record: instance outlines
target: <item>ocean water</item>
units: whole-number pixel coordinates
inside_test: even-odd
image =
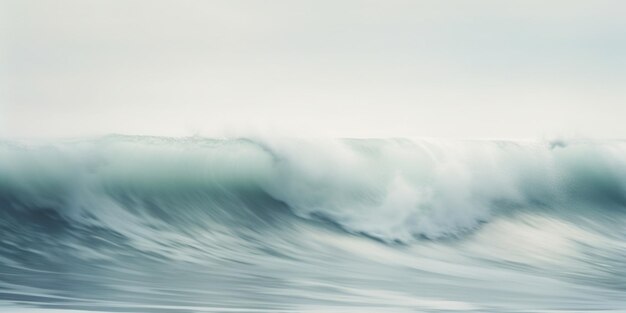
[[[0,141],[0,312],[464,312],[626,312],[626,141],[474,141],[241,138],[232,139],[136,137],[115,135],[92,139],[46,142]]]

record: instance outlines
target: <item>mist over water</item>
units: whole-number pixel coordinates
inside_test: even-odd
[[[11,312],[54,312],[69,310],[120,312],[516,312],[626,311],[626,141],[447,141],[395,139],[335,139],[238,138],[234,139],[143,137],[113,135],[92,139],[39,143],[0,141],[0,310]]]

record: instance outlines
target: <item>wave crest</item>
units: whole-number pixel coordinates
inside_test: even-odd
[[[598,209],[622,210],[626,204],[626,144],[619,142],[579,142],[555,145],[548,142],[451,142],[394,140],[306,140],[265,138],[224,140],[197,138],[179,139],[115,136],[94,140],[38,145],[3,144],[0,148],[0,201],[6,209],[16,211],[52,209],[68,220],[103,224],[107,227],[120,228],[136,217],[137,223],[175,227],[207,227],[207,223],[215,224],[268,223],[287,208],[301,218],[329,220],[352,233],[361,233],[386,241],[408,242],[417,236],[436,238],[461,235],[500,214],[527,209],[550,211],[557,214],[574,212],[583,203],[596,203]]]

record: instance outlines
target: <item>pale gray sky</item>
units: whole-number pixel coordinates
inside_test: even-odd
[[[626,0],[486,1],[368,1],[278,0],[274,1],[54,0],[0,0],[0,136],[80,136],[116,133],[184,136],[196,133],[209,136],[235,130],[277,131],[284,134],[356,137],[520,138],[565,135],[626,138]]]

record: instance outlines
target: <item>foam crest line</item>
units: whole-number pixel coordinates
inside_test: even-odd
[[[100,139],[42,144],[0,143],[0,201],[6,218],[27,212],[51,212],[63,220],[115,228],[132,236],[128,223],[150,223],[152,227],[173,228],[205,227],[209,225],[267,225],[286,218],[290,214],[306,219],[330,221],[351,233],[362,234],[389,242],[409,242],[419,237],[436,238],[463,236],[495,218],[518,211],[531,210],[562,216],[622,214],[626,205],[626,143],[617,141],[605,142],[571,142],[426,141],[367,139],[315,140],[263,138],[232,139],[135,137],[131,136],[107,136]]]

